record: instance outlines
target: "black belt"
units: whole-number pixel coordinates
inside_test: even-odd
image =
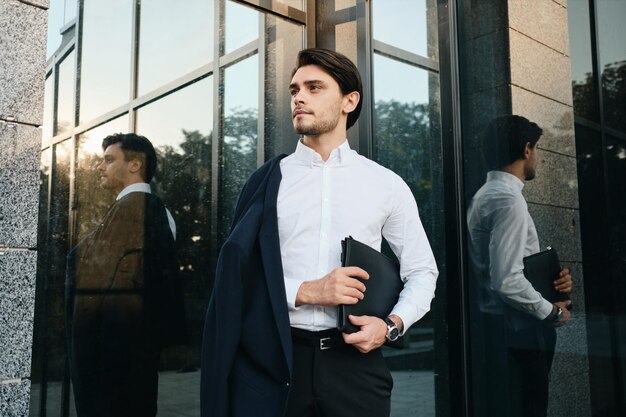
[[[292,327],[291,329],[292,339],[295,344],[314,347],[320,350],[325,350],[341,346],[345,344],[342,334],[336,329],[330,329],[316,332],[308,331]]]

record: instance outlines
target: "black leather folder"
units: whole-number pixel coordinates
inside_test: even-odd
[[[525,276],[536,290],[547,300],[553,303],[563,301],[569,300],[569,294],[561,293],[554,289],[553,281],[557,279],[562,268],[556,250],[550,247],[545,250],[523,258]]]
[[[352,333],[359,331],[358,327],[351,324],[348,317],[350,315],[358,316],[362,315],[375,316],[381,318],[387,317],[398,300],[399,294],[403,287],[403,283],[400,277],[400,269],[398,263],[374,249],[350,237],[348,237],[342,241],[342,267],[355,266],[364,269],[369,275],[369,280],[361,280],[366,286],[364,298],[354,305],[338,305],[337,327],[341,332]]]

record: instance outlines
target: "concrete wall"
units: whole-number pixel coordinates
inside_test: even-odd
[[[31,364],[37,247],[37,223],[39,191],[39,168],[44,89],[45,55],[48,0],[1,0],[0,5],[0,416],[28,416]]]

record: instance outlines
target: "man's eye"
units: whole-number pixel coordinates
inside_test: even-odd
[[[312,89],[313,91],[321,89],[321,87],[317,85],[312,85],[311,87],[311,91]]]
[[[290,94],[291,96],[295,96],[296,95],[298,91],[296,90],[290,90]]]

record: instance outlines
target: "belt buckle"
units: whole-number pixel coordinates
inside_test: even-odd
[[[319,346],[320,350],[325,350],[330,349],[333,347],[331,346],[324,346],[325,342],[331,340],[331,338],[330,337],[327,337],[319,339]]]

